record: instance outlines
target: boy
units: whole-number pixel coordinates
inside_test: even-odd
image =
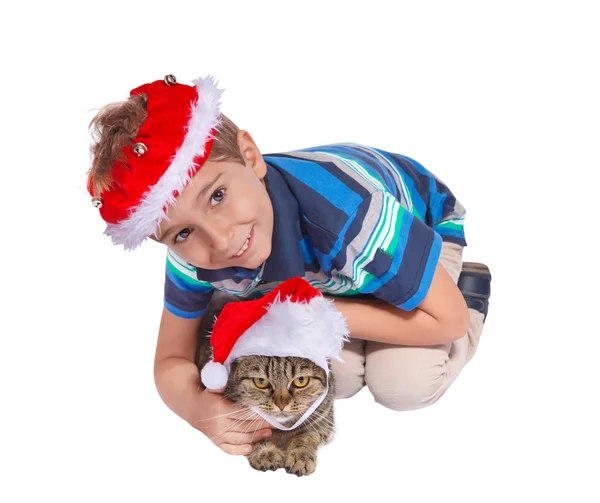
[[[168,246],[164,307],[155,356],[155,382],[162,399],[175,413],[209,436],[213,442],[229,454],[249,454],[253,442],[270,436],[270,425],[202,387],[194,360],[197,330],[215,290],[246,297],[261,296],[288,278],[299,275],[335,300],[335,305],[346,318],[352,338],[341,354],[344,364],[332,363],[337,385],[337,397],[350,397],[366,385],[379,403],[396,410],[414,409],[432,403],[441,396],[475,352],[487,312],[491,276],[486,266],[479,264],[462,265],[464,209],[441,181],[412,159],[361,145],[341,144],[263,156],[248,132],[240,130],[219,112],[220,93],[210,78],[195,80],[195,87],[178,84],[171,74],[163,80],[135,88],[127,102],[105,107],[92,122],[98,136],[87,186],[114,242],[132,250],[148,237]]]

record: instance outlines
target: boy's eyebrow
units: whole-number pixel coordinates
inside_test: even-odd
[[[221,172],[211,181],[206,184],[198,194],[196,198],[196,203],[200,201],[204,196],[217,182],[223,174],[223,172]],[[158,241],[162,244],[165,239],[177,226],[172,226],[167,228],[162,236]]]
[[[199,193],[196,199],[196,203],[198,203],[208,191],[211,187],[215,185],[218,180],[220,179],[223,174],[223,172],[221,172],[210,182],[204,186],[202,190]]]

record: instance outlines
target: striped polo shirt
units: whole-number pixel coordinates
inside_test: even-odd
[[[194,267],[170,249],[167,254],[164,306],[172,313],[183,318],[198,318],[204,313],[215,289],[246,298],[260,297],[291,277],[301,276],[323,293],[336,296],[373,296],[406,311],[414,309],[424,298],[430,286],[443,240],[466,246],[463,228],[465,210],[442,181],[417,162],[405,156],[361,145],[343,143],[262,156],[267,164],[266,186],[274,211],[272,252],[264,264],[256,270],[234,267],[218,270],[207,270]]]

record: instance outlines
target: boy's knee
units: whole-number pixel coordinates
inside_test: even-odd
[[[432,404],[439,399],[445,390],[442,386],[433,384],[429,387],[423,385],[419,388],[411,387],[381,390],[374,390],[370,388],[376,402],[389,409],[397,411],[406,411],[420,409]]]
[[[350,398],[360,391],[365,385],[364,377],[365,369],[365,341],[354,339],[350,339],[344,346],[340,355],[343,363],[332,359],[330,364],[331,372],[334,376],[335,388],[335,398]]]
[[[398,364],[393,370],[367,366],[365,379],[366,383],[376,402],[391,410],[406,411],[423,408],[434,403],[441,397],[448,387],[446,365],[437,365],[427,368],[423,368],[407,365]]]
[[[331,372],[334,378],[335,393],[334,398],[339,399],[350,398],[360,391],[364,386],[364,378],[362,368],[355,365],[349,365],[346,363],[342,363],[333,361],[330,365],[331,367]]]

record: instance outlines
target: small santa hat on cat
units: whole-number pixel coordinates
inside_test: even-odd
[[[216,390],[223,388],[227,382],[232,361],[239,357],[254,355],[307,358],[328,372],[328,363],[332,358],[342,362],[339,356],[344,343],[348,338],[348,329],[345,319],[331,301],[323,297],[321,293],[301,277],[294,277],[284,282],[278,287],[260,299],[227,304],[215,322],[210,341],[213,349],[213,360],[207,363],[201,371],[201,379],[206,388]]]

